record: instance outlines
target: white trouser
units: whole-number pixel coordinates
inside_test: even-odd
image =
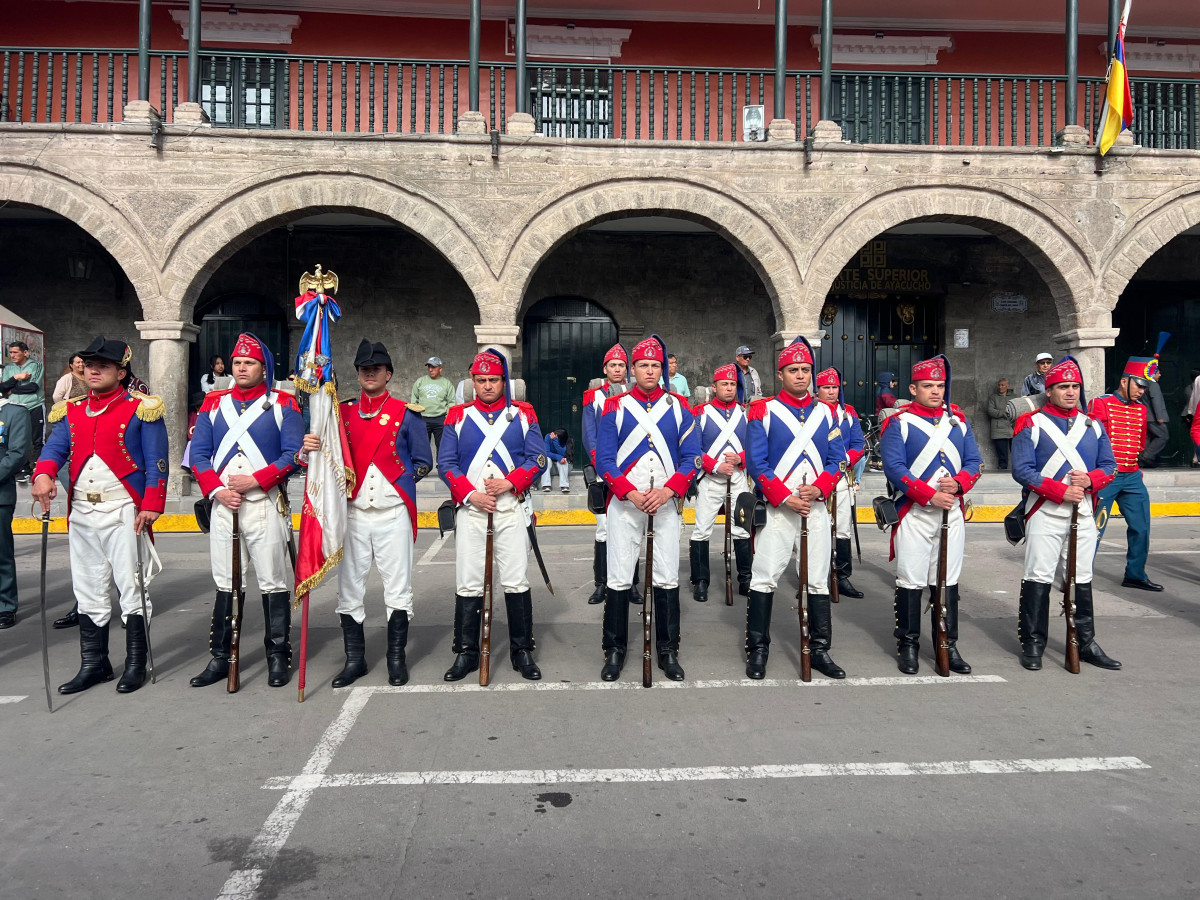
[[[404,610],[412,618],[413,610],[412,567],[414,542],[410,515],[404,502],[389,508],[349,508],[342,563],[338,570],[338,587],[336,613],[349,615],[360,625],[365,619],[364,599],[368,575],[373,560],[383,581],[383,594],[388,619],[394,610]]]
[[[837,484],[836,495],[837,526],[836,531],[837,538],[847,540],[852,538],[853,532],[852,518],[855,513],[851,501],[851,492],[844,476]]]
[[[1066,571],[1071,521],[1070,504],[1059,505],[1047,500],[1026,522],[1026,549],[1023,580],[1061,585]],[[1098,539],[1098,531],[1092,514],[1090,501],[1085,498],[1079,507],[1075,581],[1081,584],[1090,584],[1093,577],[1093,549]]]
[[[131,501],[111,511],[81,513],[74,510],[70,518],[69,547],[73,590],[78,603],[78,613],[89,616],[98,627],[110,622],[112,597],[115,590],[120,603],[122,622],[131,614],[142,615],[141,596],[137,579],[137,549],[133,523],[138,512]],[[147,613],[152,615],[152,606],[147,592]]]
[[[899,588],[920,589],[937,584],[942,510],[936,507],[913,504],[896,528],[894,536],[894,548],[897,565],[896,583]],[[957,585],[960,577],[964,548],[965,531],[961,508],[957,501],[948,516],[947,553],[947,585]]]
[[[801,516],[783,505],[776,507],[767,505],[766,524],[757,537],[755,545],[750,590],[769,594],[775,590],[794,550],[797,555],[797,572],[799,567],[801,528]],[[808,589],[811,594],[824,595],[829,594],[830,538],[830,519],[824,503],[813,501],[808,519],[807,549],[808,553]]]
[[[569,487],[569,483],[570,463],[550,460],[547,465],[541,476],[540,486],[544,489],[552,487],[552,474],[556,468],[559,478],[560,488],[564,489]]]
[[[695,524],[691,537],[691,541],[709,541],[718,512],[725,503],[726,497],[727,477],[722,475],[706,474],[697,487],[697,496],[695,504]],[[732,515],[737,506],[738,499],[741,494],[748,493],[746,477],[744,472],[738,471],[731,477],[731,509],[727,510],[727,515]],[[733,539],[749,539],[749,532],[735,524],[732,528]]]
[[[241,553],[241,567],[242,583],[239,587],[244,590],[249,562],[253,563],[260,593],[292,592],[294,577],[288,560],[286,526],[276,507],[276,490],[260,500],[244,501],[238,510]],[[210,541],[211,566],[217,591],[233,591],[232,558],[232,512],[215,500],[211,514]]]
[[[530,589],[527,575],[530,546],[526,528],[525,514],[514,496],[509,493],[498,497],[497,511],[493,516],[493,586],[499,585],[505,593],[521,593]],[[464,597],[483,597],[486,548],[487,514],[470,505],[457,509],[455,539],[456,557],[455,570],[457,595]]]
[[[608,507],[607,567],[607,587],[612,590],[625,590],[632,587],[633,574],[640,555],[642,538],[646,530],[648,516],[628,501],[619,501],[614,495]],[[659,508],[654,517],[653,587],[676,588],[679,582],[679,569],[681,517],[674,499]]]
[[[594,541],[604,543],[607,539],[607,514],[596,514],[596,527]]]

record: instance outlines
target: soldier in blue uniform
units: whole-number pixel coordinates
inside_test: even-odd
[[[744,391],[739,368],[733,363],[716,368],[713,377],[713,399],[693,409],[700,435],[703,471],[700,475],[695,508],[695,526],[689,542],[690,566],[694,600],[705,602],[710,579],[709,544],[717,513],[730,497],[727,514],[731,516],[741,495],[750,493],[746,473],[747,422],[741,401]],[[740,595],[748,595],[751,576],[751,550],[749,532],[734,524],[731,533]]]
[[[253,563],[262,599],[266,631],[264,640],[268,661],[268,684],[273,687],[285,686],[290,679],[291,648],[290,644],[291,590],[295,579],[287,558],[287,526],[278,494],[298,462],[304,434],[303,418],[293,396],[274,389],[274,358],[267,346],[251,333],[242,333],[235,344],[231,362],[234,388],[208,393],[197,419],[191,446],[192,471],[204,496],[213,501],[209,539],[212,569],[216,588],[210,643],[211,659],[204,671],[189,681],[196,688],[225,680],[228,675],[234,583],[232,575],[232,513],[238,511],[242,553],[241,570],[244,584],[249,561]]]
[[[937,586],[942,511],[948,511],[947,560],[947,584],[944,599],[950,670],[963,675],[972,671],[957,649],[959,587],[965,539],[962,497],[979,479],[981,460],[969,420],[960,408],[950,403],[950,365],[942,354],[914,365],[909,389],[914,402],[884,421],[881,443],[884,472],[895,493],[899,523],[893,531],[891,559],[897,560],[894,634],[898,642],[898,669],[905,674],[915,674],[919,668],[918,653],[921,628],[921,604],[925,586]]]
[[[471,403],[453,406],[448,413],[438,456],[438,471],[457,505],[455,530],[456,580],[454,643],[455,660],[443,679],[456,682],[479,668],[485,565],[486,532],[489,513],[493,519],[493,574],[504,590],[510,637],[510,659],[515,670],[528,680],[539,680],[542,674],[533,659],[534,642],[530,588],[527,575],[530,546],[527,527],[530,523],[523,497],[546,465],[543,440],[535,412],[529,404],[509,399],[507,360],[498,352],[490,349],[476,356],[470,370],[475,399]]]
[[[1095,498],[1113,479],[1117,467],[1110,440],[1102,425],[1086,413],[1081,369],[1074,357],[1066,356],[1045,373],[1045,391],[1047,402],[1040,410],[1023,414],[1015,423],[1012,456],[1012,476],[1022,487],[1026,505],[1026,552],[1019,607],[1018,634],[1022,649],[1021,664],[1030,671],[1040,670],[1047,639],[1051,588],[1064,582],[1073,509],[1078,508],[1073,600],[1080,660],[1102,668],[1117,669],[1122,664],[1108,657],[1095,641],[1092,583],[1093,577],[1093,554],[1098,532],[1094,519]]]
[[[845,452],[840,432],[829,406],[814,399],[810,392],[814,356],[807,340],[800,336],[779,353],[777,370],[783,389],[778,396],[753,402],[747,411],[749,448],[748,467],[751,477],[768,503],[766,524],[756,543],[748,601],[746,639],[747,677],[757,680],[764,679],[769,650],[773,594],[794,552],[799,552],[802,517],[808,518],[807,563],[811,666],[830,678],[845,679],[845,672],[830,657],[832,635],[831,598],[829,593],[830,533],[828,512],[824,503],[835,490]]]
[[[331,684],[335,688],[348,686],[367,673],[364,632],[366,583],[373,561],[383,581],[388,636],[386,659],[390,686],[407,684],[406,648],[410,621],[413,615],[413,549],[417,533],[416,484],[432,467],[428,435],[423,418],[389,393],[387,387],[394,373],[392,360],[383,344],[362,340],[354,362],[362,392],[358,398],[342,402],[342,423],[350,453],[346,461],[356,476],[349,496],[342,564],[338,568],[337,612],[342,627],[346,664]],[[311,433],[304,436],[304,454],[320,450],[320,436]]]
[[[89,392],[85,397],[56,404],[50,415],[51,423],[66,419],[67,426],[53,429],[34,472],[33,497],[46,513],[57,490],[56,477],[63,466],[69,467],[69,532],[72,584],[78,603],[81,667],[75,678],[57,688],[62,695],[78,692],[114,677],[108,655],[108,640],[113,594],[119,602],[126,633],[127,654],[125,668],[116,688],[121,694],[135,691],[145,683],[148,621],[143,612],[137,562],[139,540],[148,571],[143,572],[143,587],[160,567],[150,539],[151,527],[165,507],[168,443],[161,398],[129,390],[131,350],[126,343],[99,336],[82,353]],[[152,607],[147,598],[145,612],[152,615]]]
[[[699,437],[686,399],[663,389],[660,383],[667,355],[662,339],[654,335],[636,344],[630,355],[636,385],[629,391],[606,401],[598,430],[597,469],[609,487],[607,556],[608,574],[602,645],[606,660],[600,675],[605,682],[618,680],[626,655],[628,636],[628,612],[635,569],[649,514],[653,514],[655,535],[652,580],[658,666],[670,680],[681,681],[686,676],[678,660],[680,634],[679,575],[680,498],[684,497],[701,461]]]
[[[841,432],[846,451],[847,472],[854,471],[866,452],[866,444],[858,414],[854,407],[844,402],[842,375],[838,369],[831,367],[816,374],[817,398],[830,405],[836,424]],[[837,485],[836,495],[837,530],[835,547],[836,573],[839,596],[858,599],[865,595],[849,581],[852,572],[851,540],[853,536],[853,517],[855,513],[848,476],[844,472]]]
[[[582,421],[582,437],[584,450],[592,467],[596,469],[596,455],[598,423],[606,400],[625,391],[627,386],[628,357],[622,345],[616,344],[606,352],[603,363],[604,383],[585,392],[583,398]],[[607,576],[607,515],[599,512],[596,516],[593,565],[594,591],[588,600],[588,604],[601,604],[604,600]]]

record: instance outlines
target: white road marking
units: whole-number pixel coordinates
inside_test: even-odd
[[[452,533],[448,532],[436,538],[417,563],[417,565],[429,565],[443,546],[450,537]]]
[[[20,702],[28,697],[28,695],[14,696],[0,696],[0,704],[11,704]]]
[[[316,788],[375,786],[465,785],[470,784],[513,785],[648,783],[782,779],[857,776],[929,776],[1075,773],[1152,768],[1136,757],[1078,757],[1074,758],[972,760],[925,762],[847,763],[645,768],[428,771],[287,777],[272,778],[263,787],[268,790],[296,790],[299,784],[309,793]]]
[[[849,678],[838,681],[822,678],[805,683],[797,679],[766,679],[759,681],[744,679],[699,680],[680,682],[673,682],[662,679],[655,680],[653,689],[703,689],[757,687],[815,688],[820,687],[893,687],[929,685],[995,684],[1007,682],[1003,677],[995,675],[975,675],[944,678],[934,675],[924,676],[893,676],[862,678]],[[614,682],[526,682],[494,683],[487,687],[481,687],[476,683],[455,685],[443,684],[412,684],[398,687],[388,686],[376,686],[352,689],[386,694],[551,691],[595,691],[644,690],[640,680],[631,676],[631,680]]]
[[[334,755],[347,737],[357,718],[371,696],[371,690],[355,690],[350,692],[340,712],[323,734],[296,783],[287,790],[248,849],[240,867],[232,872],[218,896],[218,900],[253,900],[264,875],[288,839],[316,786],[312,779],[319,780],[331,763]]]

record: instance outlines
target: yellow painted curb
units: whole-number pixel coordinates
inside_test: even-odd
[[[549,509],[537,512],[538,526],[581,525],[595,525],[595,517],[590,511]],[[155,533],[200,533],[194,514],[168,514],[160,517],[155,524]],[[1150,504],[1152,518],[1200,516],[1200,502],[1162,502]],[[971,523],[1000,523],[1012,508],[1008,506],[978,505],[973,507]],[[13,517],[13,534],[36,534],[41,532],[41,519],[29,517]],[[435,511],[418,511],[418,527],[424,529],[437,529],[437,515]],[[858,507],[857,518],[860,524],[875,524],[874,512],[870,507]],[[50,519],[50,533],[61,534],[67,531],[65,516]],[[689,507],[683,510],[683,524],[694,524],[695,510]],[[296,513],[293,517],[294,527],[298,530],[300,526],[300,515]],[[1119,507],[1114,503],[1112,516],[1119,515]],[[716,523],[723,524],[724,516],[717,516]]]

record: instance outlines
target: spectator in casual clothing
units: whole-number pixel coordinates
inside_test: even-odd
[[[200,378],[200,390],[205,394],[215,390],[223,390],[230,386],[232,378],[225,373],[225,363],[221,355],[214,355],[210,360],[207,373]]]
[[[426,428],[427,436],[433,439],[435,450],[434,456],[436,460],[442,437],[444,422],[448,411],[455,399],[455,387],[448,379],[443,377],[443,361],[434,355],[427,360],[427,374],[418,378],[412,389],[411,402],[425,407],[422,415]]]
[[[1035,371],[1026,376],[1023,383],[1022,396],[1030,396],[1044,393],[1045,385],[1045,376],[1053,364],[1053,358],[1051,354],[1043,352],[1038,354],[1035,360]]]
[[[1169,415],[1163,394],[1159,382],[1159,374],[1158,373],[1149,381],[1146,393],[1141,402],[1148,407],[1147,427],[1148,439],[1146,447],[1141,455],[1140,464],[1142,468],[1158,468],[1158,457],[1169,441],[1169,431],[1168,427]]]
[[[83,379],[83,362],[81,357],[77,354],[71,357],[68,365],[59,379],[52,393],[53,402],[56,403],[85,396],[89,390]]]
[[[754,353],[749,346],[743,345],[737,348],[735,359],[738,366],[742,372],[746,390],[745,403],[749,403],[764,397],[761,379],[758,372],[750,365]]]
[[[1189,383],[1185,390],[1185,402],[1181,417],[1190,432],[1194,426],[1194,419],[1197,405],[1200,400],[1200,369],[1192,368]],[[1190,465],[1194,468],[1200,467],[1200,461],[1194,452]]]
[[[573,457],[574,444],[567,431],[561,428],[547,433],[544,438],[545,451],[548,463],[541,476],[541,485],[543,492],[550,492],[552,488],[552,471],[557,468],[562,493],[569,493],[569,474]]]
[[[44,371],[42,363],[30,358],[29,347],[22,341],[10,342],[7,349],[10,363],[4,366],[0,384],[0,392],[13,402],[23,406],[29,411],[31,441],[26,463],[16,480],[22,483],[29,482],[34,463],[40,455],[44,437],[44,392],[43,383]]]
[[[12,523],[17,499],[14,476],[21,470],[28,455],[30,443],[29,418],[27,410],[21,404],[0,398],[0,463],[0,630],[14,626],[18,603],[18,591]]]
[[[1007,403],[1014,395],[1007,378],[999,378],[996,390],[988,398],[987,411],[990,421],[990,431],[992,443],[997,455],[999,470],[1007,470],[1009,466],[1009,456],[1013,435],[1013,425],[1006,416]]]
[[[682,374],[678,373],[678,361],[676,355],[668,354],[668,363],[670,390],[675,393],[690,399],[690,390],[686,378]]]
[[[895,374],[891,372],[885,371],[879,373],[876,383],[875,413],[878,417],[882,410],[892,408],[896,402],[895,390],[897,382]]]

